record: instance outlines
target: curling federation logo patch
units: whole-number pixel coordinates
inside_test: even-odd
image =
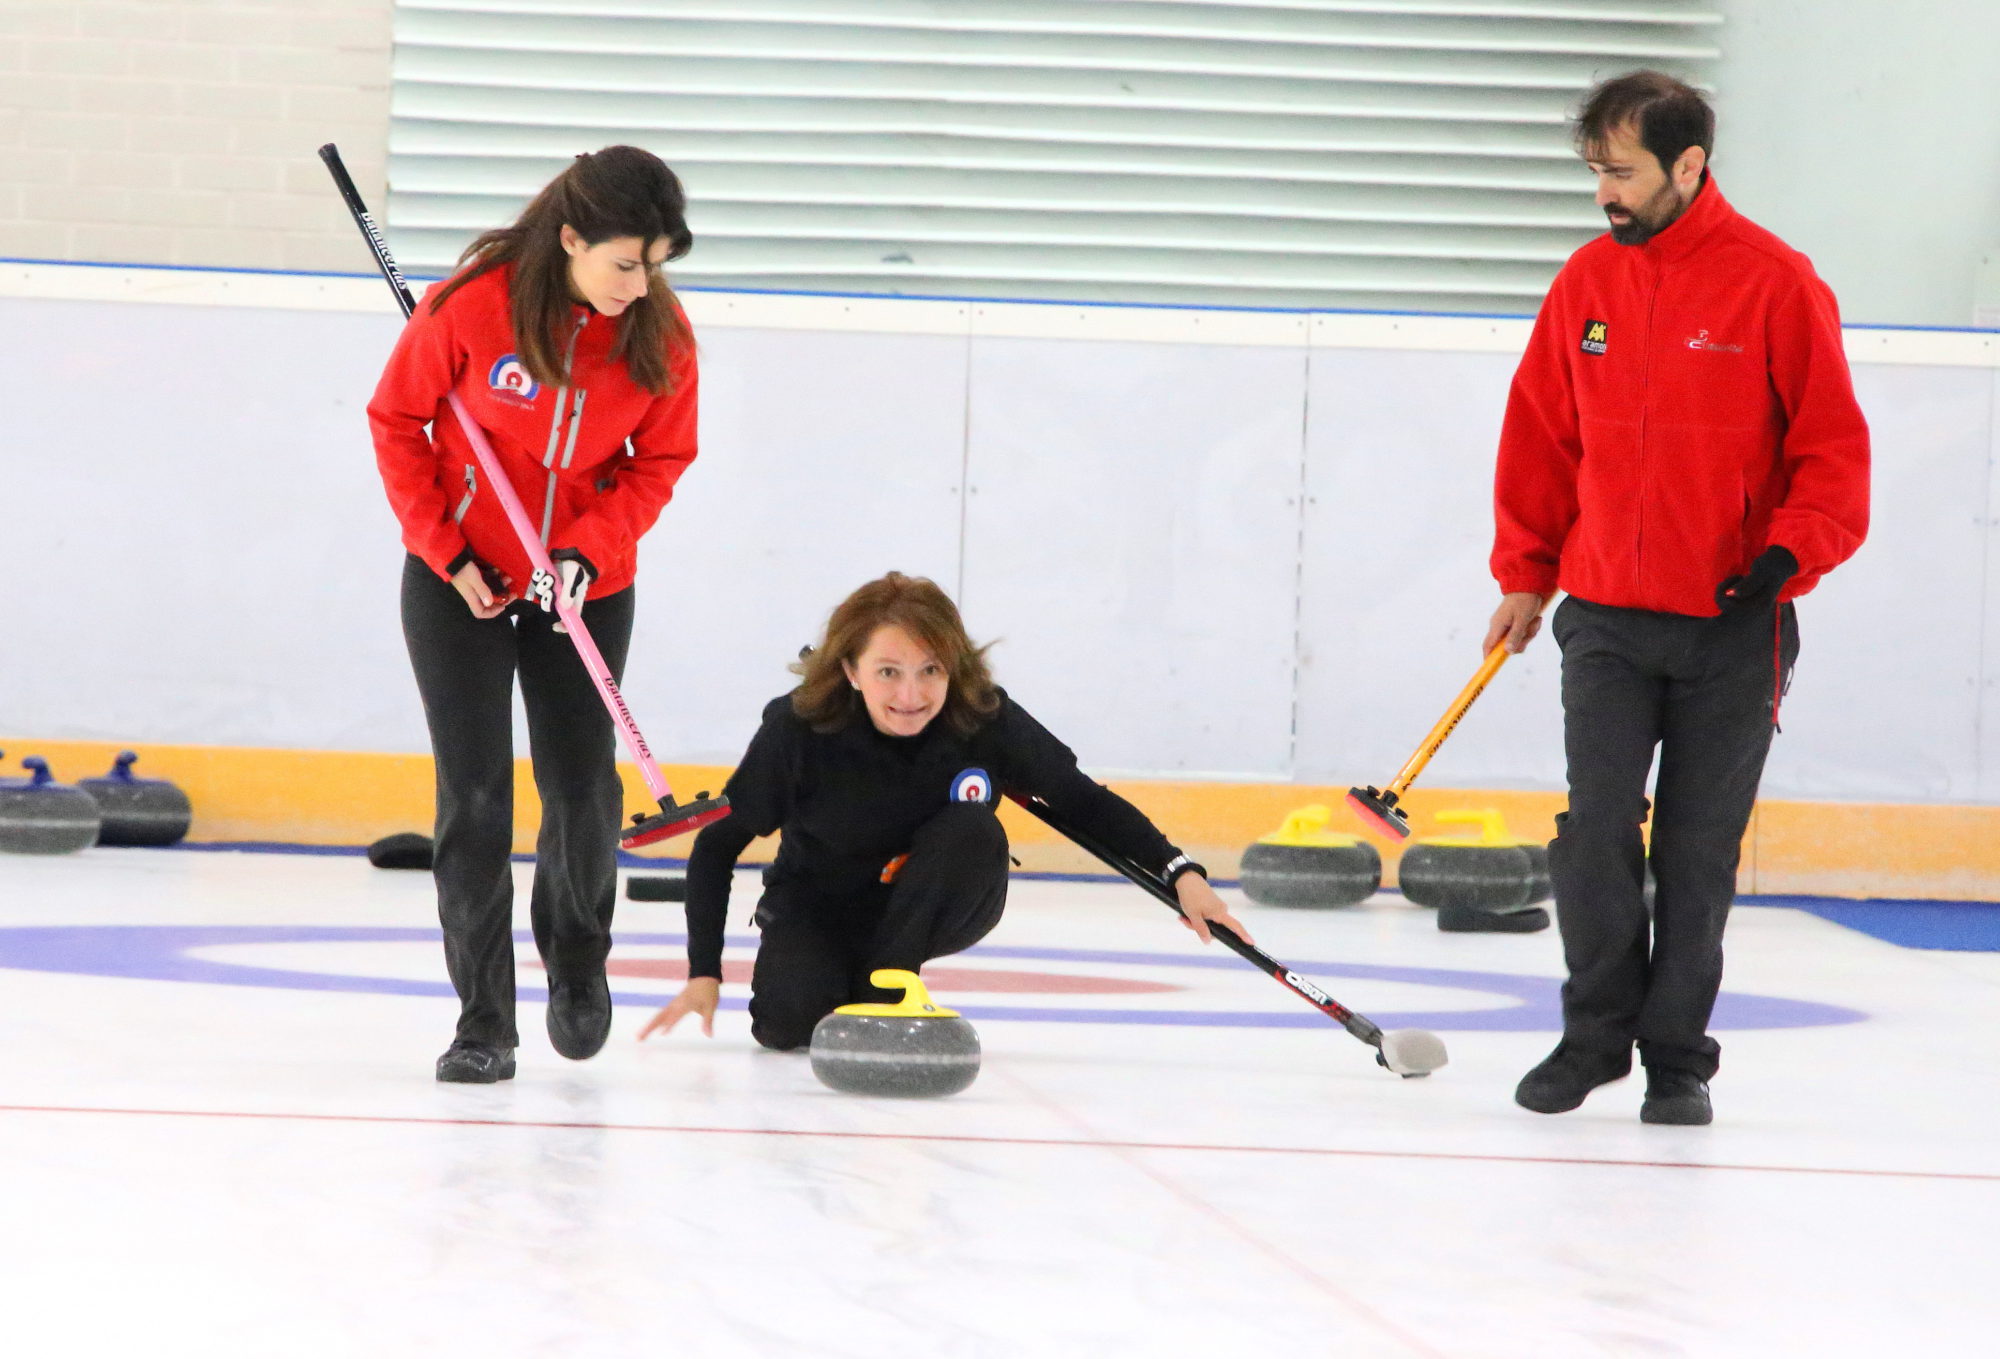
[[[979,768],[968,768],[960,773],[953,782],[951,790],[951,801],[958,802],[989,803],[992,799],[992,783],[986,771]]]
[[[500,357],[490,369],[488,379],[490,389],[496,394],[516,398],[525,403],[533,403],[539,392],[539,385],[529,374],[515,353],[508,353]]]
[[[1592,319],[1586,321],[1580,345],[1581,352],[1594,355],[1604,355],[1608,349],[1608,324],[1604,321]]]

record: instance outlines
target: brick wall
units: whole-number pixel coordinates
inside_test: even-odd
[[[315,152],[324,141],[337,142],[363,193],[380,214],[388,120],[392,0],[0,0],[0,257],[364,272],[370,264]]]

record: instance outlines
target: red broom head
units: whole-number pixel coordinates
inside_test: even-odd
[[[1395,840],[1407,839],[1412,832],[1407,814],[1398,807],[1392,795],[1385,795],[1372,786],[1365,788],[1351,788],[1347,795],[1347,802],[1364,824]]]

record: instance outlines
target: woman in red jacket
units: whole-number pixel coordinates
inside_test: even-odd
[[[512,688],[518,670],[542,812],[531,906],[533,934],[549,978],[548,1033],[558,1052],[577,1061],[596,1054],[608,1034],[611,1009],[604,971],[615,892],[615,840],[622,806],[611,721],[554,613],[521,602],[533,570],[446,400],[455,391],[485,431],[560,572],[558,587],[581,612],[612,673],[621,677],[631,632],[637,540],[655,521],[696,450],[696,359],[690,328],[659,268],[690,249],[683,188],[668,167],[645,150],[617,145],[576,159],[511,224],[475,239],[453,276],[429,290],[400,338],[368,409],[379,467],[407,549],[401,600],[403,627],[432,739],[438,785],[434,869],[448,970],[462,1004],[455,1039],[436,1064],[439,1081],[489,1083],[515,1074],[514,953],[512,930]]]

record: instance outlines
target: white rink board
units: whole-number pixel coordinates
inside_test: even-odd
[[[1309,499],[1300,592],[1304,662],[1301,667],[1298,777],[1305,782],[1386,782],[1481,662],[1480,645],[1497,595],[1488,572],[1494,444],[1515,359],[1494,354],[1347,350],[1313,353],[1307,453]],[[1558,787],[1563,773],[1556,651],[1544,641],[1508,664],[1437,757],[1426,780],[1442,787]]]
[[[1979,699],[1981,718],[1979,726],[1980,783],[1978,801],[2000,801],[2000,552],[1987,551],[1980,581],[1967,583],[1967,589],[1980,588],[1983,607],[1981,618],[1982,650],[1979,671]],[[2000,469],[2000,369],[1989,374],[1990,383],[1987,467]],[[1985,535],[1990,539],[1996,525],[2000,525],[2000,476],[1989,476],[1985,494]],[[1997,720],[1986,720],[1991,713]]]
[[[1993,373],[1970,369],[1861,366],[1855,370],[1855,388],[1870,422],[1875,451],[1873,523],[1863,550],[1798,604],[1801,652],[1792,690],[1786,697],[1765,780],[1768,795],[1800,790],[1835,799],[1957,803],[1982,799],[1980,683],[1985,560],[1995,538],[1987,520]]]
[[[755,728],[763,703],[797,682],[785,669],[804,646],[818,641],[832,607],[852,587],[894,569],[935,578],[949,591],[958,585],[966,342],[949,337],[718,329],[702,335],[701,454],[641,548],[634,646],[627,668],[626,694],[654,751],[682,761],[734,764]]]
[[[1005,639],[993,654],[1000,676],[1019,700],[1095,768],[1284,779],[1290,769],[1300,432],[1305,350],[979,339],[973,351],[964,608],[977,637]]]
[[[889,567],[925,572],[963,593],[974,635],[999,639],[997,673],[1096,770],[1352,782],[1387,778],[1470,672],[1493,589],[1486,572],[1491,457],[1520,323],[1450,318],[1140,315],[1093,309],[708,296],[693,300],[704,348],[703,454],[645,547],[630,695],[652,745],[670,760],[731,760],[792,658],[848,588]],[[7,730],[51,738],[422,752],[427,742],[395,619],[399,547],[373,468],[363,409],[398,323],[351,280],[316,283],[324,303],[176,274],[168,303],[140,289],[157,271],[0,269],[0,330],[9,335],[10,452],[0,463],[9,559],[41,574],[7,596],[0,704]],[[1873,540],[1801,607],[1805,654],[1764,790],[1774,797],[2000,800],[2000,655],[1987,660],[1988,614],[2000,607],[1993,538],[1996,367],[1988,334],[1850,331],[1858,387],[1877,434]],[[1504,671],[1429,775],[1442,786],[1561,786],[1554,650],[1544,641]]]
[[[6,451],[0,455],[0,516],[10,579],[0,611],[7,658],[0,665],[0,719],[8,729],[47,737],[362,750],[428,750],[428,741],[396,618],[401,552],[370,449],[364,408],[400,324],[393,316],[12,299],[0,301],[0,334],[6,335]]]

